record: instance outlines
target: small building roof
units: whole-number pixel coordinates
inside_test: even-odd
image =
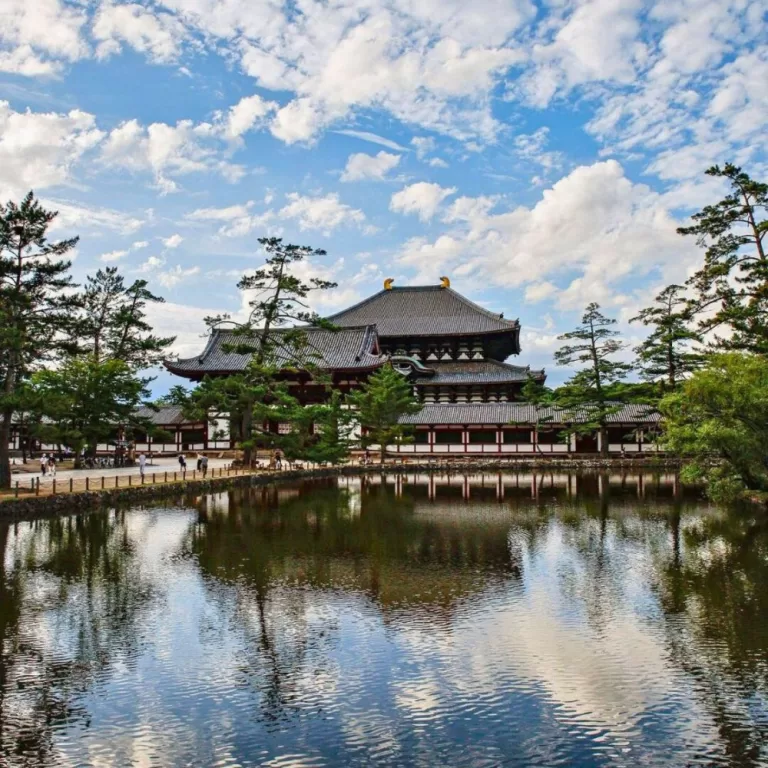
[[[162,406],[156,409],[148,406],[143,406],[134,411],[134,416],[139,418],[148,420],[155,425],[171,425],[189,423],[194,423],[184,418],[181,406]]]
[[[526,403],[478,403],[472,404],[452,403],[450,404],[427,404],[418,413],[402,417],[400,423],[414,425],[452,424],[466,425],[475,424],[535,424],[538,420],[545,428],[548,424],[557,425],[581,420],[577,412],[575,419],[573,412],[558,408],[542,408],[537,412],[536,406]],[[615,413],[608,416],[608,422],[615,424],[657,424],[660,420],[660,415],[647,405],[625,404]]]
[[[500,314],[488,311],[448,287],[436,286],[408,286],[385,289],[351,307],[328,318],[334,324],[344,327],[366,324],[376,324],[380,337],[437,336],[453,336],[508,333],[514,333],[516,338],[520,326],[518,321],[504,319]]]
[[[545,381],[545,374],[543,370],[532,370],[528,367],[522,366],[517,366],[492,360],[475,361],[429,362],[429,369],[434,370],[434,375],[417,375],[413,381],[419,385],[460,385],[517,383],[526,382],[530,376],[535,380],[541,382]]]
[[[378,339],[375,325],[365,325],[331,330],[314,327],[299,328],[307,334],[306,363],[325,370],[369,370],[379,367],[386,358],[378,353]],[[247,344],[247,339],[236,335],[233,328],[215,328],[210,336],[205,348],[200,355],[191,358],[164,361],[164,365],[171,372],[190,379],[199,379],[208,374],[233,374],[244,370],[251,355],[226,350],[227,345]],[[278,334],[296,330],[287,328],[271,331]],[[287,355],[284,362],[289,362]]]

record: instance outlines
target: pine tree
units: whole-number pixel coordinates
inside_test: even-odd
[[[285,327],[299,322],[329,328],[333,326],[310,309],[309,298],[311,293],[336,287],[335,283],[317,278],[304,281],[291,270],[307,258],[326,256],[326,252],[320,249],[283,243],[282,238],[260,238],[258,242],[267,254],[265,266],[243,277],[237,287],[255,297],[248,302],[249,314],[245,322],[235,324],[232,343],[225,345],[225,350],[247,355],[251,357],[243,374],[218,380],[208,379],[194,392],[192,407],[199,411],[204,406],[236,422],[239,441],[244,453],[244,463],[250,465],[253,451],[258,442],[276,444],[279,440],[261,429],[262,424],[282,420],[299,419],[299,402],[290,398],[287,387],[280,377],[282,370],[293,369],[310,372],[316,381],[322,381],[323,377],[317,366],[320,356],[312,347],[307,333],[300,327]],[[213,329],[223,322],[232,320],[227,315],[205,318],[209,328]]]
[[[109,267],[104,270],[98,270],[95,276],[88,276],[81,298],[83,308],[77,330],[80,351],[92,355],[96,361],[111,359],[121,360],[135,370],[144,370],[159,364],[176,337],[157,337],[146,319],[147,304],[163,303],[164,299],[151,293],[145,280],[137,280],[127,287],[116,267]]]
[[[701,366],[703,359],[702,354],[692,349],[692,345],[701,343],[701,335],[691,328],[692,314],[690,303],[683,295],[684,287],[679,285],[670,285],[657,295],[653,305],[642,310],[631,322],[640,322],[653,329],[648,337],[635,350],[639,360],[641,372],[646,380],[653,381],[661,380],[665,388],[673,390],[679,382]]]
[[[356,411],[359,422],[363,428],[362,445],[366,447],[377,444],[380,446],[380,460],[383,465],[387,445],[408,437],[411,430],[399,423],[400,417],[417,413],[421,407],[414,395],[412,386],[403,375],[397,372],[391,365],[387,364],[374,373],[360,389],[353,392],[347,398],[348,402]]]
[[[704,266],[688,281],[698,294],[694,304],[696,311],[705,315],[700,322],[701,332],[716,331],[724,327],[732,333],[717,340],[714,346],[768,354],[768,258],[764,242],[768,228],[768,185],[753,180],[737,166],[728,163],[722,168],[715,165],[706,171],[707,175],[728,180],[731,191],[726,197],[692,216],[694,224],[676,230],[681,234],[695,236],[699,244],[706,249]]]
[[[77,245],[78,237],[49,243],[45,235],[57,213],[43,209],[31,191],[19,205],[12,202],[0,207],[0,489],[11,487],[9,444],[13,417],[20,407],[19,388],[28,377],[45,363],[57,358],[70,347],[67,339],[71,331],[77,303],[69,273],[71,262],[63,258]]]
[[[562,341],[570,342],[555,352],[555,359],[558,364],[566,366],[582,364],[583,368],[575,373],[556,393],[557,404],[571,413],[572,425],[568,431],[579,433],[600,433],[601,454],[607,455],[607,426],[609,416],[618,411],[622,406],[615,399],[620,393],[619,385],[633,367],[629,364],[610,359],[627,346],[617,338],[619,334],[611,328],[617,322],[603,315],[598,304],[590,303],[586,308],[581,323],[575,330],[557,337]]]

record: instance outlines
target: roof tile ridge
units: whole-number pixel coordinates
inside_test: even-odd
[[[341,316],[368,304],[378,297],[389,292],[385,288],[376,293],[340,311],[326,317],[325,319],[330,321]]]
[[[472,308],[477,310],[491,319],[494,319],[508,325],[510,328],[519,326],[519,319],[509,320],[501,317],[499,313],[495,313],[481,306],[480,305],[449,287],[444,289],[463,303]]]

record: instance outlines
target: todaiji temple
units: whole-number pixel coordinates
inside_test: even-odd
[[[347,392],[361,385],[372,372],[389,362],[413,384],[414,392],[423,405],[420,412],[402,420],[414,427],[414,441],[387,447],[394,455],[499,456],[514,454],[586,454],[600,452],[599,435],[571,436],[567,443],[560,436],[567,414],[557,409],[540,410],[522,401],[521,390],[530,377],[543,384],[546,372],[506,362],[509,357],[520,355],[520,322],[486,310],[452,289],[447,277],[439,285],[398,287],[386,279],[382,291],[328,318],[338,330],[306,327],[307,345],[313,355],[313,365],[323,370],[337,390]],[[192,381],[242,372],[249,356],[227,351],[232,344],[232,329],[215,328],[199,356],[164,363],[170,372]],[[640,453],[657,450],[652,438],[660,417],[643,406],[627,405],[610,417],[609,453]],[[157,424],[177,433],[177,449],[200,450],[231,448],[234,441],[223,426],[185,423],[177,408],[144,413]],[[303,403],[320,402],[327,396],[326,385],[315,383],[310,372],[290,373],[291,391]],[[277,433],[289,428],[287,424],[264,425]]]

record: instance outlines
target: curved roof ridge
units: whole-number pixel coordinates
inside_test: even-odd
[[[449,287],[447,288],[441,288],[441,289],[449,292],[455,297],[463,303],[487,316],[488,318],[503,322],[507,324],[511,327],[519,327],[519,319],[509,320],[502,317],[503,313],[495,313],[487,309],[486,309]]]

